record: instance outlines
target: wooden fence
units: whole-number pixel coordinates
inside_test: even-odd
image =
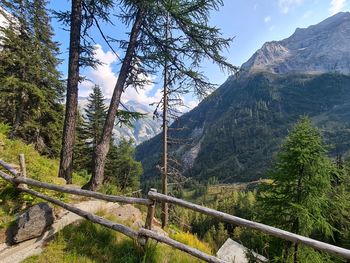
[[[160,234],[152,231],[152,222],[155,214],[156,202],[165,202],[184,207],[200,213],[215,217],[226,222],[260,231],[279,238],[311,247],[317,250],[325,252],[348,259],[350,259],[350,250],[332,245],[306,237],[263,224],[251,221],[234,216],[212,209],[169,196],[157,193],[156,189],[151,189],[148,194],[148,198],[137,198],[121,196],[107,195],[100,193],[79,189],[75,189],[64,186],[55,185],[34,180],[26,177],[26,172],[24,156],[22,153],[19,157],[20,171],[18,171],[5,162],[0,159],[0,166],[4,167],[12,176],[0,170],[0,177],[5,180],[13,184],[20,190],[27,193],[52,203],[78,215],[88,220],[119,232],[135,240],[142,246],[146,245],[148,239],[153,239],[185,252],[193,256],[208,262],[219,263],[226,262],[213,256],[212,256]],[[28,188],[28,186],[32,186],[64,193],[88,197],[113,202],[144,205],[148,207],[145,226],[137,231],[121,224],[116,223],[82,210],[51,197]]]

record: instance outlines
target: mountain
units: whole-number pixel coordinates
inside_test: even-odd
[[[170,136],[185,143],[170,145],[171,153],[180,163],[184,174],[200,180],[207,180],[214,177],[222,183],[238,182],[255,180],[265,176],[273,161],[275,154],[289,130],[301,116],[308,115],[316,126],[320,128],[326,141],[330,146],[331,155],[346,154],[350,151],[350,47],[349,43],[350,13],[340,13],[316,25],[303,29],[299,29],[290,37],[282,41],[268,42],[249,59],[242,67],[245,71],[238,77],[232,76],[214,92],[194,109],[184,115],[174,124]],[[137,146],[137,159],[143,162],[144,170],[143,180],[151,180],[160,174],[155,167],[160,163],[161,135],[157,136]]]
[[[243,69],[249,72],[269,71],[269,72],[282,74],[291,72],[314,73],[339,72],[346,74],[350,73],[350,12],[341,12],[331,17],[316,25],[303,29],[298,28],[292,36],[280,41],[274,41],[265,43],[247,62],[242,65]]]
[[[138,112],[146,114],[144,117],[138,120],[131,121],[132,127],[116,125],[113,131],[113,136],[116,142],[120,140],[120,138],[127,138],[133,139],[136,145],[137,145],[153,137],[158,134],[161,130],[161,121],[157,119],[153,119],[153,114],[151,108],[147,106],[134,101],[129,101],[123,105],[130,111],[133,112]],[[88,102],[87,97],[79,97],[78,101],[80,109],[82,109],[86,106]],[[107,99],[105,102],[108,107],[110,103],[110,100]]]

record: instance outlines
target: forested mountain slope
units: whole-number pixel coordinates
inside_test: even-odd
[[[278,75],[264,72],[239,79],[231,77],[215,92],[195,109],[181,117],[172,127],[182,127],[181,131],[177,130],[173,131],[172,137],[187,139],[185,145],[173,145],[172,149],[176,156],[182,160],[182,166],[185,174],[200,180],[206,180],[212,177],[217,177],[222,182],[250,181],[263,177],[266,171],[272,163],[274,154],[290,128],[300,116],[307,115],[311,117],[315,125],[321,128],[333,154],[343,154],[350,150],[350,76],[335,74],[310,75],[292,74]],[[137,158],[143,162],[145,172],[144,179],[151,179],[160,173],[154,168],[160,161],[161,138],[159,135],[137,147]]]

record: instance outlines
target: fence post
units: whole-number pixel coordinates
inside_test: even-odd
[[[154,217],[155,211],[156,201],[151,199],[150,199],[152,202],[153,203],[148,206],[146,221],[145,224],[145,228],[151,230],[152,230],[152,222]],[[150,191],[155,192],[157,192],[157,189],[153,188],[151,188]]]
[[[21,172],[17,175],[25,178],[27,177],[27,175],[25,162],[25,158],[23,153],[21,154],[19,154],[20,171]],[[20,184],[16,187],[21,188],[28,189],[27,185],[25,184]]]
[[[152,201],[153,202],[149,205],[148,206],[147,215],[145,223],[145,229],[152,230],[152,222],[154,217],[155,211],[156,201],[151,199],[148,199]],[[141,246],[145,247],[148,241],[148,237],[139,235],[138,242]],[[153,188],[151,188],[150,191],[155,192],[157,192],[157,189]]]

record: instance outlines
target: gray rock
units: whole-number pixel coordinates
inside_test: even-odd
[[[230,263],[246,263],[250,262],[247,256],[249,253],[252,258],[254,258],[255,262],[263,263],[268,262],[268,259],[252,251],[251,251],[242,245],[237,242],[233,241],[232,239],[228,238],[226,241],[218,251],[216,255],[217,255],[218,258]]]
[[[13,244],[19,243],[23,241],[39,237],[45,232],[45,230],[54,223],[54,216],[53,209],[46,203],[40,203],[31,207],[23,213],[19,215],[15,222],[10,228],[8,234],[8,243]]]

